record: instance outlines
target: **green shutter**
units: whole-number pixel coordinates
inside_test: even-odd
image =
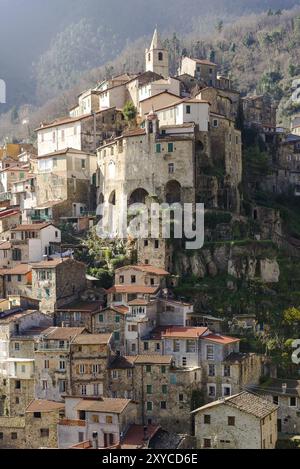
[[[168,143],[168,153],[172,153],[174,151],[174,147],[173,143]]]
[[[156,153],[161,153],[161,144],[157,143],[159,144],[156,144]]]

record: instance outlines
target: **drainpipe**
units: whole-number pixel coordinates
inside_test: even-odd
[[[93,128],[94,136],[94,150],[96,153],[97,148],[96,137],[96,114],[97,113],[93,112],[93,122],[94,130]]]

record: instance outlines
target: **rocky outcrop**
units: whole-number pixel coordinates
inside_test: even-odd
[[[250,242],[242,246],[231,244],[222,244],[200,250],[193,253],[178,252],[175,257],[174,264],[175,273],[180,275],[184,272],[188,275],[192,275],[200,279],[204,278],[208,276],[212,278],[221,275],[227,274],[238,279],[252,280],[256,278],[260,279],[263,283],[277,283],[279,280],[280,272],[279,265],[276,258],[276,251],[273,247],[261,245],[258,243]]]

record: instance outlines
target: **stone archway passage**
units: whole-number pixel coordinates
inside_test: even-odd
[[[165,189],[166,197],[166,202],[170,204],[175,203],[181,203],[181,198],[182,200],[181,193],[181,186],[179,182],[175,180],[173,180],[168,182]]]
[[[130,206],[134,204],[139,203],[145,204],[147,198],[149,194],[146,190],[142,188],[138,188],[132,192],[129,198],[128,205]]]

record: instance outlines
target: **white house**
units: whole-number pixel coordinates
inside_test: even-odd
[[[51,255],[51,243],[57,244],[61,243],[61,232],[59,228],[50,223],[37,223],[39,224],[20,225],[11,230],[11,242],[15,248],[23,244],[27,245],[27,252],[28,257],[27,262],[39,262],[43,260],[43,256],[47,255]]]
[[[199,126],[199,130],[204,132],[208,131],[209,125],[209,113],[210,105],[208,101],[206,101],[195,99],[179,99],[172,104],[161,108],[156,110],[161,126],[176,125],[182,125],[188,123],[194,123]]]

